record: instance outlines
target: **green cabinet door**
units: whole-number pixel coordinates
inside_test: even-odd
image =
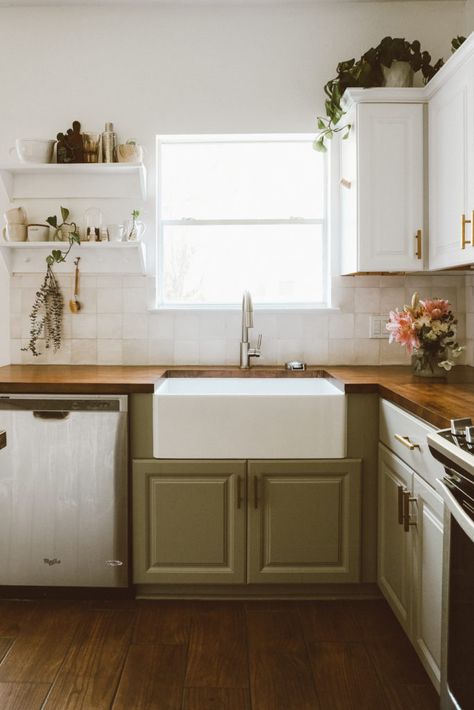
[[[195,461],[149,460],[133,461],[133,528],[134,550],[134,583],[221,583],[225,584],[245,582],[245,536],[246,514],[245,499],[246,461]]]
[[[248,468],[249,497],[248,506],[248,583],[279,583],[360,582],[361,460],[338,460],[250,461]]]

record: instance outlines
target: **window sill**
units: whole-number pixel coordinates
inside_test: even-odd
[[[266,313],[273,314],[286,313],[297,314],[310,313],[327,314],[340,312],[340,308],[332,306],[304,305],[299,304],[284,306],[286,305],[260,305],[254,304],[253,308],[255,313]],[[162,313],[166,312],[179,313],[241,313],[241,305],[230,306],[208,305],[187,306],[171,305],[159,305],[148,309],[148,313]]]

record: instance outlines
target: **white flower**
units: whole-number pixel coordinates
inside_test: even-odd
[[[455,358],[459,357],[465,349],[465,346],[460,346],[452,350],[452,356]]]
[[[452,368],[454,364],[454,363],[448,360],[445,360],[438,363],[440,367],[446,370],[446,371],[450,371]]]

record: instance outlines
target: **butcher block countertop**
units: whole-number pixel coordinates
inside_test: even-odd
[[[50,366],[11,365],[0,367],[0,393],[61,394],[118,394],[153,393],[157,380],[166,376],[211,376],[226,377],[233,376],[256,377],[288,376],[295,377],[328,376],[334,378],[335,384],[347,393],[376,393],[440,428],[448,426],[450,418],[470,416],[474,419],[474,368],[460,367],[448,376],[447,381],[422,379],[414,376],[409,367],[399,366],[311,366],[303,373],[288,372],[278,367],[254,367],[246,371],[233,367],[122,366]]]

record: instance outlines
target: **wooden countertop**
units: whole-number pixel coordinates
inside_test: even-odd
[[[256,367],[243,372],[237,367],[212,367],[139,366],[46,366],[11,365],[0,367],[0,393],[113,394],[152,393],[156,383],[161,377],[176,374],[183,376],[201,375],[214,376],[315,376],[329,375],[337,380],[337,384],[347,393],[377,393],[440,428],[448,426],[450,418],[470,416],[474,419],[474,368],[460,367],[450,374],[447,381],[427,380],[413,376],[410,367],[396,366],[343,366],[311,367],[304,373],[289,373],[279,367]]]

